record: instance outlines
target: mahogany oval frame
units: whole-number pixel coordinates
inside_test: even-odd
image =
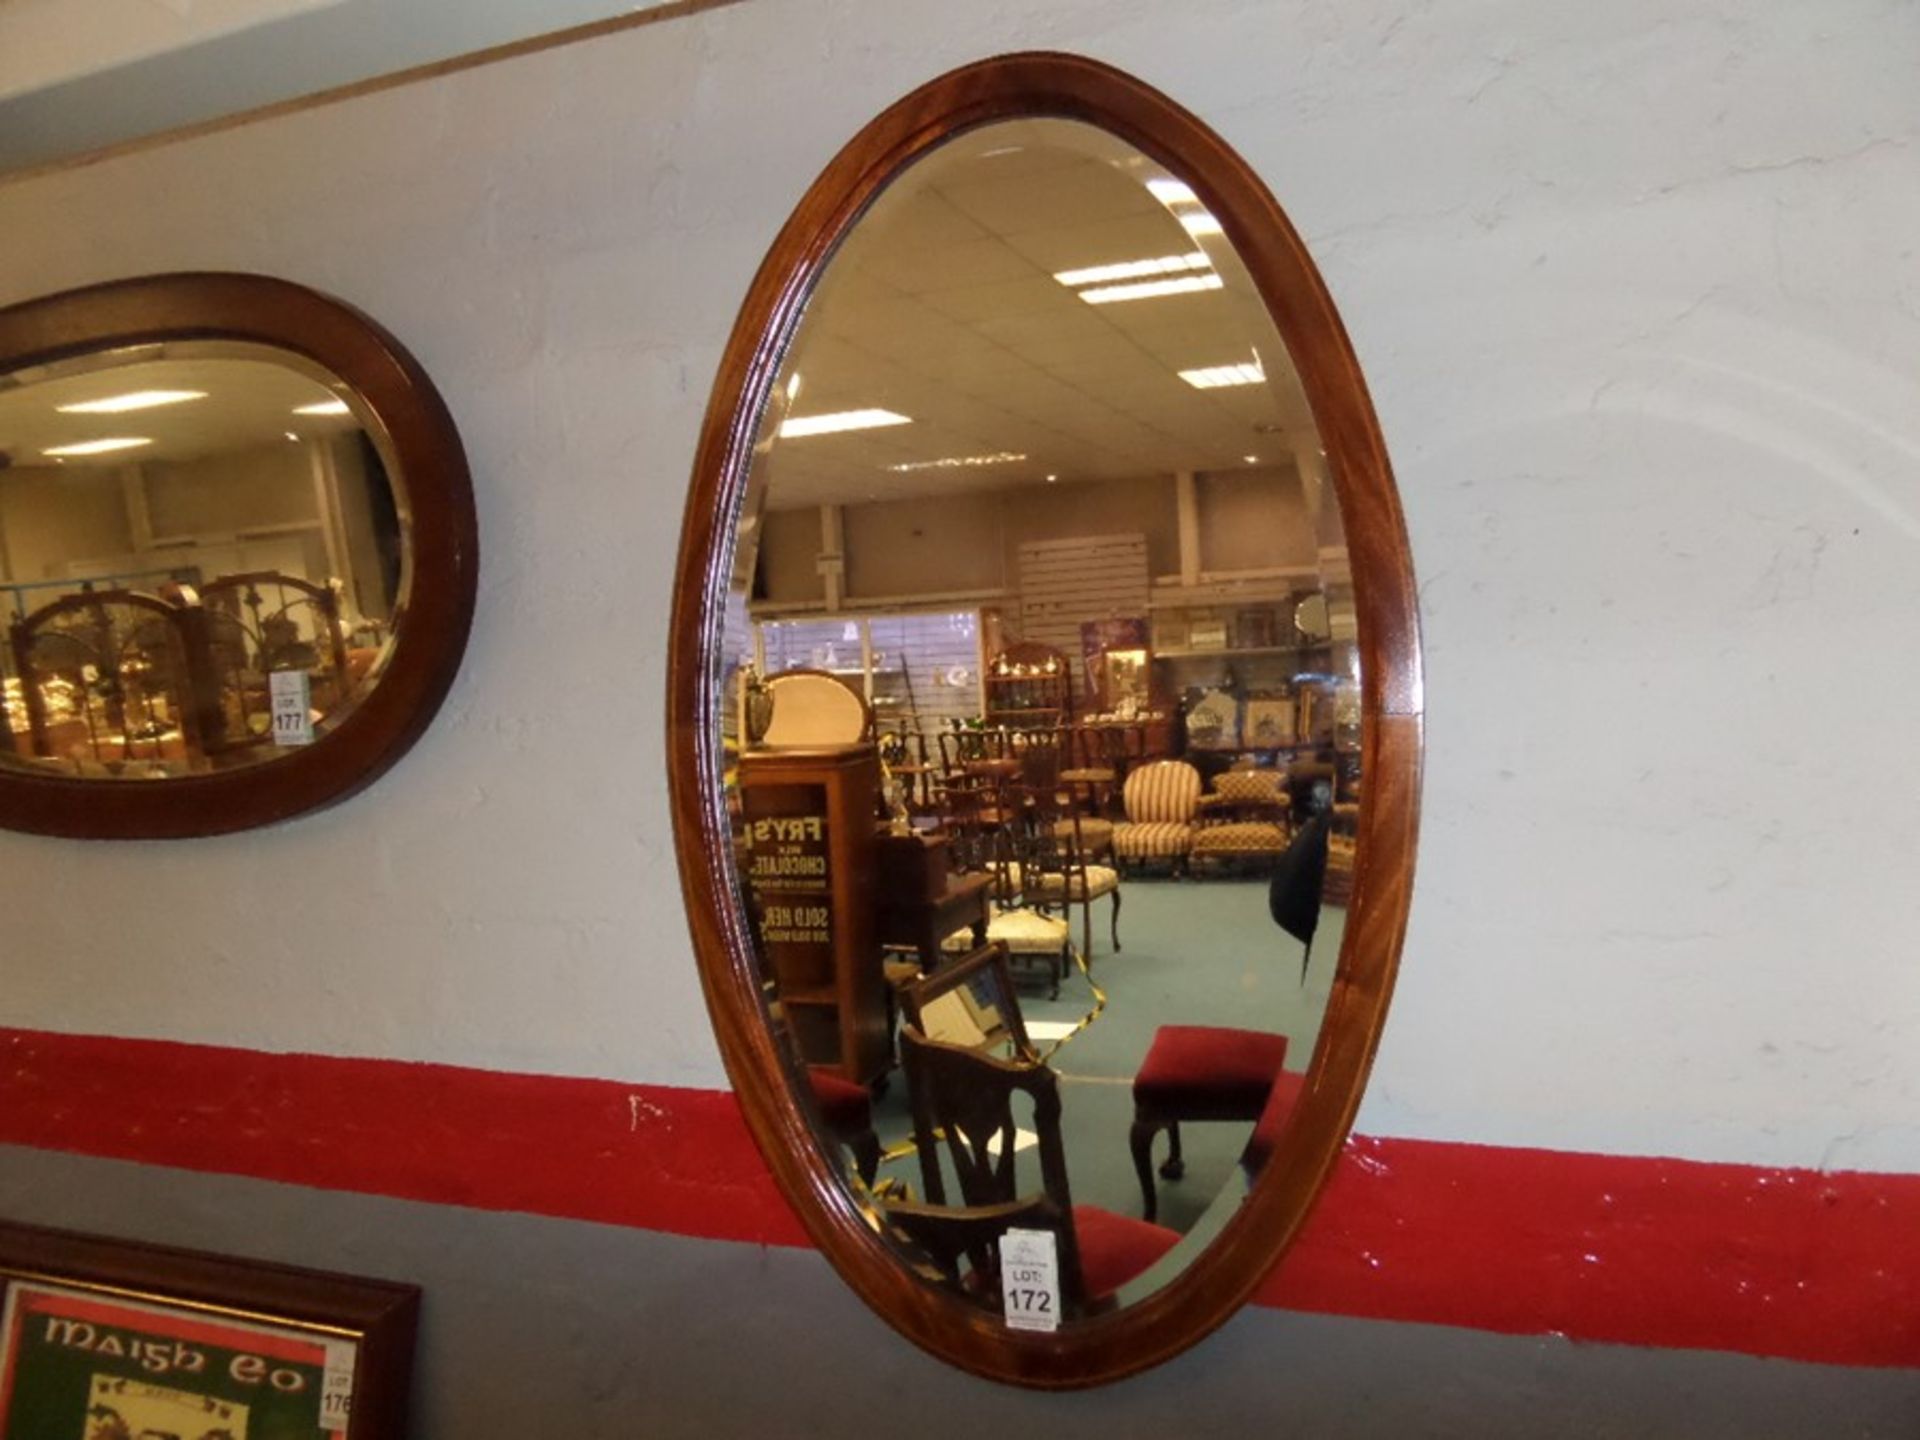
[[[1296,233],[1252,170],[1197,117],[1133,77],[1082,56],[1033,52],[985,60],[948,73],[892,105],[846,145],[806,193],[757,273],[723,356],[699,443],[683,527],[670,640],[667,733],[676,847],[701,976],[723,1058],[753,1136],[809,1232],[861,1298],[917,1345],[984,1377],[1039,1388],[1083,1388],[1163,1363],[1223,1323],[1251,1295],[1294,1237],[1346,1140],[1386,1012],[1410,904],[1422,746],[1423,684],[1412,560],[1382,437],[1356,359],[1328,294]],[[996,120],[1040,117],[1083,120],[1125,140],[1187,182],[1222,223],[1287,342],[1324,440],[1349,540],[1362,664],[1362,790],[1352,899],[1331,997],[1298,1111],[1249,1196],[1208,1248],[1174,1281],[1135,1305],[1050,1333],[1016,1332],[915,1276],[869,1224],[796,1098],[765,1017],[735,880],[721,796],[717,656],[729,546],[761,410],[809,296],[842,237],[889,180],[956,133]]]
[[[269,346],[311,359],[355,391],[383,428],[412,519],[409,541],[412,570],[404,619],[381,679],[339,726],[307,747],[265,763],[214,774],[126,783],[0,770],[0,827],[42,834],[86,838],[175,838],[226,833],[279,821],[343,799],[373,782],[416,742],[444,699],[463,657],[476,597],[478,552],[474,502],[463,447],[446,405],[420,365],[380,324],[346,303],[281,278],[241,273],[174,273],[109,282],[0,308],[0,373],[119,347],[170,341],[239,341]]]

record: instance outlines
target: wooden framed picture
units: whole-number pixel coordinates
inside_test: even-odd
[[[1189,708],[1186,721],[1188,743],[1192,748],[1210,750],[1238,750],[1241,744],[1239,702],[1233,695],[1218,689],[1207,691]]]
[[[413,1286],[0,1222],[0,1440],[396,1440],[402,1440],[419,1296]]]
[[[1248,699],[1245,705],[1244,724],[1244,744],[1251,749],[1276,748],[1294,743],[1296,736],[1296,709],[1292,697],[1259,697]]]
[[[1217,618],[1197,619],[1191,621],[1189,636],[1189,647],[1196,651],[1214,651],[1226,649],[1230,640],[1227,620]]]
[[[1255,606],[1240,609],[1235,616],[1234,643],[1239,649],[1261,649],[1276,646],[1275,612],[1272,606]]]

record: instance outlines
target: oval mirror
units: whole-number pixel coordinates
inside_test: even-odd
[[[6,607],[5,726],[0,729],[0,825],[52,833],[97,836],[205,834],[276,820],[352,792],[394,761],[430,719],[456,670],[471,615],[476,563],[472,501],[458,435],[426,376],[392,338],[350,307],[289,283],[245,275],[176,275],[121,282],[0,310],[0,599]]]
[[[757,278],[721,369],[687,509],[669,685],[677,835],[695,939],[722,1050],[757,1138],[811,1231],[861,1294],[913,1340],[982,1374],[1034,1385],[1087,1385],[1151,1365],[1193,1342],[1245,1300],[1297,1228],[1345,1138],[1382,1019],[1408,905],[1420,736],[1416,623],[1407,548],[1378,428],[1334,310],[1296,237],[1250,170],[1195,119],[1135,81],[1084,59],[1023,55],[959,70],[898,104],[853,141],[809,192]]]

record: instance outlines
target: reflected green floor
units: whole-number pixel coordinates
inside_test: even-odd
[[[1311,1057],[1339,948],[1345,912],[1325,910],[1304,986],[1301,979],[1302,946],[1274,924],[1268,912],[1266,880],[1129,878],[1123,884],[1119,953],[1109,945],[1106,900],[1096,902],[1091,980],[1107,998],[1098,1018],[1063,1044],[1049,1061],[1062,1081],[1063,1134],[1074,1201],[1138,1217],[1143,1201],[1128,1147],[1132,1116],[1131,1081],[1160,1024],[1214,1025],[1279,1032],[1289,1036],[1288,1069],[1304,1070]],[[1185,1233],[1199,1224],[1213,1198],[1232,1180],[1251,1125],[1214,1123],[1182,1127],[1187,1174],[1177,1182],[1158,1180],[1159,1222]],[[1047,999],[1049,983],[1037,973],[1018,977],[1022,1013],[1028,1022],[1079,1022],[1096,1008],[1088,977],[1075,970],[1063,984],[1059,1000]],[[895,1082],[876,1106],[876,1126],[886,1147],[909,1151],[884,1166],[881,1173],[921,1189],[904,1086]],[[1020,1180],[1024,1192],[1040,1189],[1038,1168],[1022,1154]],[[1077,910],[1072,917],[1076,945],[1081,929]]]

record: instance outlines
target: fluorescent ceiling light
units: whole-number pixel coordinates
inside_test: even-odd
[[[187,390],[142,390],[94,400],[74,403],[55,407],[59,413],[76,414],[112,414],[170,405],[205,398],[206,392]]]
[[[41,452],[44,456],[56,458],[75,456],[87,456],[140,447],[153,443],[150,437],[118,437],[100,439],[49,448]]]
[[[952,469],[981,467],[1025,461],[1028,457],[1025,453],[997,452],[983,455],[944,457],[940,459],[892,464],[885,467],[889,472],[904,473],[935,469]]]
[[[304,416],[325,416],[344,415],[349,413],[349,407],[344,400],[335,398],[329,400],[296,407],[291,413]]]
[[[1061,284],[1072,287],[1102,284],[1191,271],[1205,271],[1211,269],[1211,262],[1204,253],[1193,252],[1188,254],[1167,256],[1123,262],[1055,273],[1053,277]]]
[[[1223,234],[1223,229],[1218,219],[1203,207],[1198,197],[1188,185],[1168,178],[1147,181],[1147,187],[1156,199],[1171,212],[1178,222],[1194,237]]]
[[[1221,289],[1224,283],[1217,274],[1210,273],[1205,275],[1191,275],[1160,280],[1121,284],[1077,291],[1080,298],[1091,305],[1144,299],[1182,293]]]
[[[781,438],[792,438],[898,425],[910,423],[912,418],[883,409],[868,408],[800,417],[790,417],[781,424],[778,433]]]
[[[1265,381],[1264,372],[1259,362],[1255,361],[1236,364],[1178,371],[1181,379],[1198,389],[1218,388],[1256,384]]]

